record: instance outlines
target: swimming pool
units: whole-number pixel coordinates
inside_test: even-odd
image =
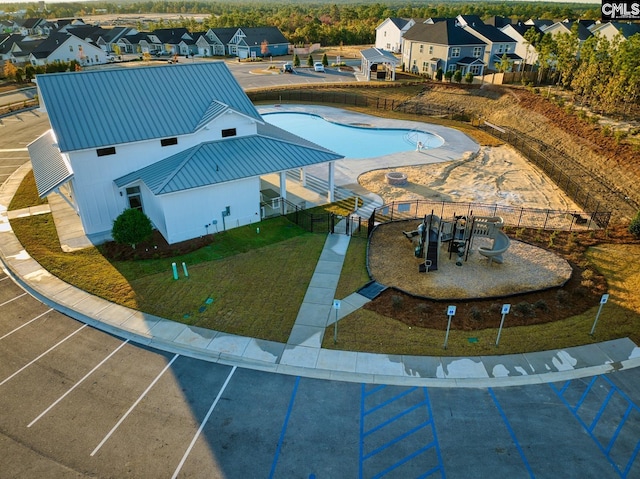
[[[284,113],[266,113],[262,115],[265,121],[351,159],[377,157],[389,154],[416,150],[419,141],[423,149],[440,147],[444,143],[444,139],[430,133],[418,130],[363,127],[354,124],[348,125],[328,121],[319,116],[311,114],[283,112]]]

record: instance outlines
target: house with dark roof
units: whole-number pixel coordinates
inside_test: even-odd
[[[485,24],[478,16],[466,15],[460,15],[456,18],[462,28],[484,42],[487,46],[485,49],[483,60],[488,71],[494,71],[499,69],[495,66],[502,63],[505,58],[507,65],[505,65],[507,71],[518,70],[523,60],[515,51],[517,45],[514,39],[504,33],[494,26]]]
[[[33,51],[45,40],[41,38],[37,39],[32,39],[28,37],[23,37],[19,34],[11,34],[0,43],[0,57],[2,60],[9,61],[16,64],[23,64],[27,62],[32,51]]]
[[[36,79],[41,106],[48,113],[51,129],[27,146],[39,194],[42,198],[54,193],[63,197],[78,213],[86,235],[96,244],[110,239],[113,222],[127,207],[141,209],[170,244],[207,234],[212,223],[227,229],[256,222],[262,218],[261,199],[261,175],[280,173],[280,197],[286,197],[286,172],[320,164],[328,165],[329,181],[333,185],[334,162],[343,156],[265,123],[224,62],[203,62],[153,67],[119,68],[40,75]],[[179,92],[184,90],[186,94],[160,95],[157,92]]]
[[[205,33],[196,38],[196,45],[198,49],[198,54],[205,57],[212,56],[223,56],[229,54],[228,47],[234,35],[238,29],[235,27],[225,27],[223,28],[211,28]]]
[[[395,53],[401,53],[404,33],[417,23],[416,19],[410,18],[388,17],[376,27],[376,33],[375,48],[379,50],[384,50]]]
[[[54,33],[32,50],[29,56],[29,62],[34,66],[41,66],[59,61],[64,62],[76,61],[83,66],[87,66],[107,63],[106,52],[95,45],[73,35],[64,33]]]
[[[516,42],[515,52],[523,61],[522,65],[532,66],[537,64],[538,58],[538,54],[535,48],[525,37],[525,36],[529,30],[533,29],[535,33],[541,36],[542,32],[539,28],[534,25],[528,25],[521,22],[507,25],[501,28],[500,30]]]
[[[576,28],[578,37],[578,41],[580,44],[592,35],[588,28],[581,22],[573,22],[565,21],[563,22],[557,22],[543,30],[545,34],[549,34],[554,37],[560,34],[571,34],[573,28]]]
[[[415,73],[424,74],[434,76],[440,67],[444,72],[460,70],[464,76],[468,71],[474,75],[482,75],[485,68],[485,63],[483,59],[485,55],[486,43],[470,33],[460,26],[458,21],[454,19],[447,19],[432,24],[418,23],[406,32],[404,36],[403,61],[404,67]]]
[[[289,42],[277,27],[240,27],[235,33],[228,44],[228,50],[229,54],[237,56],[241,59],[257,57],[275,56],[279,56],[288,54],[289,48]]]
[[[590,30],[593,35],[600,35],[606,37],[609,41],[613,41],[619,34],[621,40],[626,40],[631,36],[640,33],[640,23],[636,22],[606,22],[599,24],[593,25]]]

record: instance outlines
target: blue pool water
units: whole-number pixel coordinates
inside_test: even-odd
[[[268,113],[262,115],[265,121],[331,150],[352,159],[377,157],[389,154],[416,150],[417,143],[421,142],[423,149],[439,147],[443,144],[443,140],[437,136],[420,130],[374,128],[330,122],[316,115],[301,113],[290,113]]]

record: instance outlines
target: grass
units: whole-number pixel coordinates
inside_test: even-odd
[[[335,295],[336,298],[342,299],[355,292],[367,283],[370,279],[365,267],[366,261],[367,237],[353,236],[350,240]]]
[[[48,203],[47,199],[41,199],[38,195],[33,171],[29,171],[23,180],[12,200],[9,206],[8,210],[17,210],[34,206]]]

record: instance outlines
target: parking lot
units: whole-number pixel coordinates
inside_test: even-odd
[[[71,319],[32,297],[0,270],[0,449],[0,477],[17,478],[113,477],[118,478],[201,477],[239,478],[418,477],[443,478],[497,477],[520,478],[640,478],[640,369],[549,384],[499,388],[427,388],[329,381],[268,373],[231,365],[215,364],[150,348],[105,333]],[[47,128],[46,118],[35,111],[0,120],[0,183],[28,159],[24,147]]]

